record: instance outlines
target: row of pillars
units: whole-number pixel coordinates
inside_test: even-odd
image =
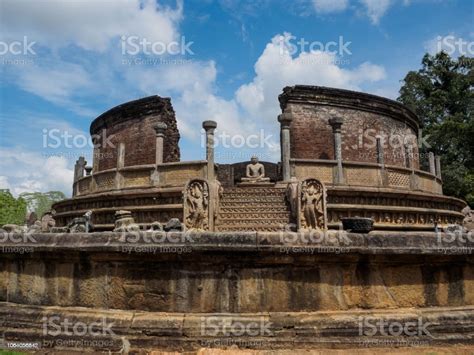
[[[283,181],[290,181],[291,176],[290,157],[290,127],[292,120],[292,114],[287,112],[279,115],[278,120],[281,126],[281,156]],[[334,134],[334,145],[335,159],[337,163],[336,174],[336,184],[344,184],[342,160],[342,139],[341,134],[343,122],[343,118],[339,117],[334,117],[328,120]],[[202,126],[205,130],[206,140],[207,179],[211,181],[215,180],[214,161],[214,132],[217,126],[215,121],[209,120],[203,122]],[[158,122],[154,127],[156,138],[156,145],[155,164],[162,164],[164,159],[164,141],[167,125],[163,122]],[[76,161],[74,173],[74,182],[84,176],[84,170],[88,176],[92,172],[92,167],[86,167],[86,162],[83,156]],[[440,157],[431,152],[429,154],[429,168],[431,174],[441,177],[441,170]],[[383,145],[378,137],[376,142],[377,156],[377,163],[384,165],[384,160]],[[124,164],[125,148],[123,144],[119,144],[117,166],[120,169]],[[409,148],[406,147],[407,167],[412,167],[412,162],[410,158]],[[98,160],[96,156],[94,160]]]

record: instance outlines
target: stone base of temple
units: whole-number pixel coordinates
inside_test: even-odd
[[[470,236],[415,232],[375,232],[360,234],[331,231],[325,234],[259,232],[197,233],[170,232],[35,234],[10,234],[0,242],[0,336],[7,344],[39,344],[46,353],[49,349],[72,351],[102,350],[115,352],[163,350],[194,350],[205,348],[274,349],[379,348],[405,347],[474,346],[474,242]]]
[[[52,350],[72,352],[99,351],[118,353],[135,352],[144,353],[154,351],[194,351],[204,348],[243,350],[293,350],[350,349],[409,348],[415,352],[419,348],[430,348],[447,347],[454,353],[459,349],[474,349],[474,307],[435,307],[422,309],[370,310],[319,312],[211,313],[168,313],[118,310],[89,309],[81,307],[60,307],[30,306],[1,302],[0,306],[3,346],[7,348],[11,344],[31,344],[32,348],[47,352]],[[56,335],[57,327],[67,319],[73,324],[103,324],[110,325],[105,334],[93,334],[71,331],[70,335]],[[398,334],[399,328],[393,329],[394,334],[389,334],[388,324],[411,324],[409,331],[414,335]],[[374,325],[383,324],[385,328],[374,333]]]

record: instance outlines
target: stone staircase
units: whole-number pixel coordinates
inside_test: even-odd
[[[217,231],[223,232],[234,231],[282,231],[290,222],[290,210],[285,198],[286,186],[278,187],[271,185],[251,186],[239,186],[225,189],[222,197],[220,201],[220,210],[218,216],[216,227]]]

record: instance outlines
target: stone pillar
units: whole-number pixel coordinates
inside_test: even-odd
[[[207,171],[207,178],[209,182],[213,182],[215,180],[214,163],[214,131],[217,126],[217,122],[210,120],[202,122],[202,126],[205,130],[206,136],[206,149]]]
[[[163,163],[164,147],[164,142],[165,132],[167,128],[167,125],[163,122],[158,122],[153,128],[155,129],[156,135],[156,147],[155,164],[159,164]]]
[[[440,156],[436,156],[435,159],[436,176],[441,179],[441,165]]]
[[[382,186],[388,186],[388,177],[387,172],[385,168],[384,157],[384,149],[381,138],[376,138],[376,153],[377,163],[381,165],[381,169],[380,176],[381,181],[380,182]]]
[[[342,164],[342,146],[341,129],[343,122],[343,117],[334,117],[328,120],[332,128],[334,136],[334,145],[335,157],[334,157],[337,162],[336,181],[337,184],[343,184],[344,180]]]
[[[383,167],[384,165],[384,151],[383,146],[381,140],[381,138],[376,138],[376,145],[377,163],[382,165]]]
[[[435,157],[433,152],[429,152],[429,170],[431,174],[436,175],[435,161]]]
[[[76,182],[76,181],[84,176],[84,169],[87,163],[85,160],[86,159],[82,156],[80,156],[78,160],[76,162],[74,168],[74,182]]]
[[[282,169],[283,181],[290,181],[291,176],[290,169],[290,126],[292,119],[291,113],[283,113],[278,116],[278,121],[280,122],[281,126],[280,142],[281,148]]]
[[[405,164],[407,168],[412,168],[412,150],[410,145],[406,144],[404,146],[405,160]]]
[[[100,151],[100,140],[96,137],[92,137],[93,147],[93,156],[92,171],[95,173],[99,171],[99,167]]]
[[[117,168],[119,169],[124,167],[125,157],[125,144],[123,143],[119,143],[119,145],[117,149]]]

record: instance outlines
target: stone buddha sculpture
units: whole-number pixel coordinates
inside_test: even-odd
[[[255,183],[264,182],[268,182],[271,180],[267,177],[265,177],[265,169],[263,164],[259,163],[258,158],[254,155],[251,159],[251,163],[247,165],[246,170],[246,177],[242,177],[241,181],[246,182]]]

